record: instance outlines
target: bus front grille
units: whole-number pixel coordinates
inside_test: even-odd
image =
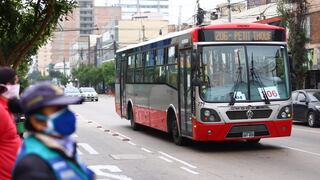
[[[226,113],[229,119],[231,120],[248,119],[254,119],[269,118],[272,112],[272,110],[270,109],[264,110],[252,110],[252,117],[250,118],[248,118],[248,112],[247,110],[243,111],[227,111]]]
[[[266,126],[263,124],[259,124],[257,125],[237,125],[232,127],[226,137],[229,138],[242,138],[244,132],[250,132],[248,131],[254,132],[254,137],[261,136],[266,136],[270,135],[268,130]]]

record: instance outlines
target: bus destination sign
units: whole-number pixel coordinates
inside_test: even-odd
[[[200,40],[203,41],[284,41],[284,31],[274,30],[205,30],[201,32],[200,33]]]

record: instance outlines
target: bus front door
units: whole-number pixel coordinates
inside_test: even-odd
[[[125,89],[126,85],[126,70],[127,64],[125,60],[124,62],[123,56],[121,60],[121,64],[120,81],[120,97],[121,117],[126,117],[127,114],[126,109],[126,87]]]
[[[181,50],[179,54],[180,73],[179,83],[180,81],[179,92],[179,103],[180,127],[182,135],[184,135],[192,137],[192,109],[191,111],[192,105],[191,107],[192,103],[191,92],[192,94],[191,85],[191,50],[187,49],[189,50]]]

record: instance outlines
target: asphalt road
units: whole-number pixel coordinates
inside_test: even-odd
[[[250,180],[276,180],[280,179],[291,180],[312,180],[320,179],[320,128],[309,128],[302,124],[295,124],[293,128],[293,132],[291,137],[272,139],[263,139],[259,145],[252,145],[242,142],[204,143],[194,142],[190,142],[188,146],[181,147],[174,144],[166,134],[149,128],[144,128],[140,131],[135,131],[131,130],[129,121],[122,119],[115,113],[114,106],[114,97],[102,96],[98,102],[88,102],[81,105],[71,107],[78,114],[78,129],[74,137],[79,142],[78,149],[81,159],[87,164],[96,172],[98,179],[107,179],[111,180],[116,179],[127,180],[131,179],[140,180],[157,180],[178,179],[176,180],[202,179],[213,180],[218,179],[235,180],[239,179]]]

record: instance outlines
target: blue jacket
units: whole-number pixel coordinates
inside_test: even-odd
[[[54,148],[50,147],[42,141],[35,136],[31,135],[25,139],[17,159],[13,173],[12,178],[13,180],[28,179],[38,180],[43,179],[47,180],[51,179],[64,180],[89,180],[94,179],[94,173],[81,163],[79,161],[76,155],[72,157],[68,157],[64,152],[59,149]]]

